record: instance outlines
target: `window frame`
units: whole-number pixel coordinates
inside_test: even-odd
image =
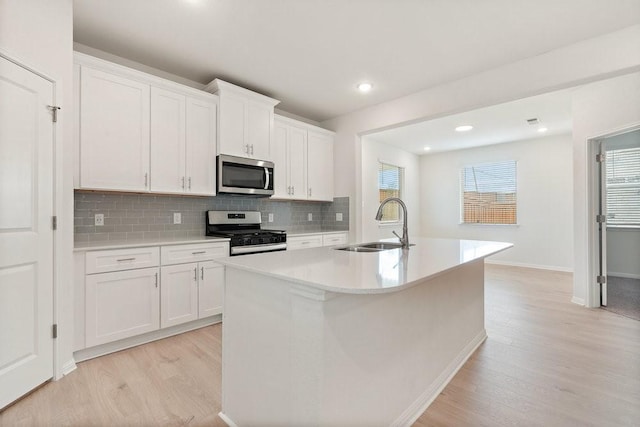
[[[612,152],[630,150],[640,150],[640,147],[634,146],[629,147],[621,146],[623,147],[605,148],[605,169],[604,184],[606,196],[605,195],[606,211],[606,227],[613,229],[640,229],[640,223],[630,223],[626,222],[622,223],[615,223],[615,211],[612,215],[610,211],[610,188],[627,188],[640,190],[640,182],[622,183],[609,183],[609,174],[611,170],[611,164]],[[612,224],[612,219],[614,220]]]
[[[382,200],[380,200],[380,192],[382,189],[380,185],[380,175],[381,165],[389,166],[398,169],[399,174],[398,181],[398,195],[397,197],[402,199],[404,191],[405,168],[399,165],[378,158],[377,179],[378,207],[381,204]],[[377,222],[380,228],[397,226],[403,222],[403,212],[399,203],[394,203],[397,208],[398,213],[396,219],[385,220],[384,215],[382,220]]]
[[[459,177],[459,225],[472,226],[486,226],[509,227],[518,227],[520,218],[519,211],[519,196],[518,160],[512,159],[489,161],[480,163],[466,164],[460,168]],[[465,169],[469,168],[485,166],[495,164],[506,163],[509,162],[513,162],[515,185],[515,201],[514,205],[515,209],[515,218],[513,223],[496,223],[474,222],[465,222],[464,192],[465,178]]]

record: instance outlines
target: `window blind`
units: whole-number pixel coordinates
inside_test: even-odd
[[[463,168],[461,180],[462,186],[462,215],[461,222],[466,223],[493,224],[516,224],[517,214],[516,195],[517,191],[516,172],[516,161],[510,160],[506,161],[467,166]]]
[[[632,148],[606,151],[605,163],[606,167],[606,185],[607,221],[608,225],[621,226],[640,226],[640,147],[638,148]]]
[[[379,162],[378,175],[379,200],[380,202],[389,197],[401,197],[402,173],[402,168],[381,162]],[[383,209],[383,221],[398,221],[401,219],[399,203],[392,202],[387,204]]]

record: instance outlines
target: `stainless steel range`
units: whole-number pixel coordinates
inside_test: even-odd
[[[280,230],[267,230],[261,228],[261,213],[256,211],[207,211],[206,220],[206,235],[210,236],[230,238],[230,256],[272,251],[286,250],[286,231]]]

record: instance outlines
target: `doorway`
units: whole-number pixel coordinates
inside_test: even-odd
[[[599,143],[598,173],[599,179],[599,214],[598,218],[599,238],[599,263],[600,303],[601,307],[618,314],[640,320],[640,128],[601,139]]]

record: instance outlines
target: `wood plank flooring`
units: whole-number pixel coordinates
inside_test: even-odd
[[[640,426],[640,322],[601,309],[587,309],[571,304],[571,274],[489,265],[486,270],[486,326],[489,337],[416,423],[416,426]],[[221,325],[209,327],[81,363],[75,371],[60,381],[47,384],[0,414],[0,426],[56,426],[61,425],[90,426],[159,425],[224,426],[217,416],[221,406]]]

